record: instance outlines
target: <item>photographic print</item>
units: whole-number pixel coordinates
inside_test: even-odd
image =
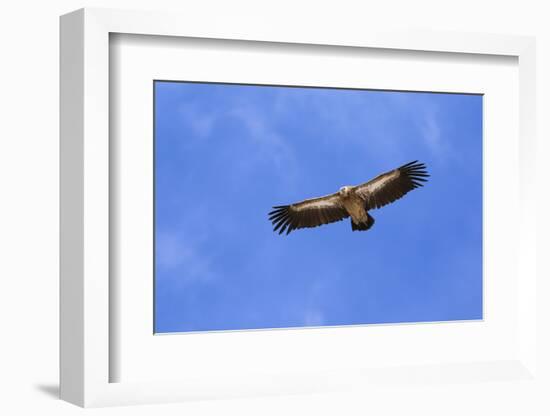
[[[482,231],[483,97],[478,94],[393,91],[338,88],[162,81],[154,81],[154,333],[170,333],[474,320],[483,319]]]

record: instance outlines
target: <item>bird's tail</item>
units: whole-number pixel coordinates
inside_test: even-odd
[[[369,214],[367,213],[367,222],[355,223],[352,218],[351,221],[352,231],[365,231],[370,229],[373,225],[375,221],[373,217]]]

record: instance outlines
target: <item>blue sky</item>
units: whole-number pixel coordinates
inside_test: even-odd
[[[155,332],[174,332],[482,319],[482,96],[476,95],[399,92],[167,82],[155,82]],[[348,220],[312,229],[298,230],[285,237],[274,233],[267,216],[272,207],[334,192],[344,185],[356,185],[415,159],[425,163],[431,176],[426,186],[379,210],[370,211],[377,223],[367,232],[352,232]]]

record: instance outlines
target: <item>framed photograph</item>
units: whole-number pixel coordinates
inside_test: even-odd
[[[215,19],[206,27],[188,16],[86,8],[61,17],[61,398],[84,407],[316,392],[405,389],[414,384],[430,391],[459,382],[481,388],[518,383],[537,385],[536,293],[534,191],[534,39],[502,35],[431,33],[302,31],[243,19],[242,25]]]
[[[154,303],[154,333],[163,334],[229,330],[316,327],[369,324],[482,319],[482,94],[383,91],[362,89],[274,86],[155,80],[154,85]],[[392,222],[386,222],[383,209],[375,221],[375,210],[387,207],[395,216]],[[391,205],[425,184],[430,190],[417,191],[393,209]],[[303,185],[322,196],[304,197]],[[370,168],[373,179],[362,178]],[[412,155],[423,160],[404,161]],[[437,181],[428,172],[437,173]]]

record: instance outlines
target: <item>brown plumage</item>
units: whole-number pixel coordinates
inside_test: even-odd
[[[415,161],[406,164],[398,168],[380,175],[368,182],[355,186],[344,186],[336,193],[322,197],[309,199],[290,205],[275,206],[273,211],[268,214],[276,232],[289,234],[293,230],[303,228],[310,228],[338,221],[351,217],[352,230],[364,231],[370,229],[374,223],[374,219],[367,211],[382,207],[402,197],[411,190],[422,186],[429,176],[423,163]]]

